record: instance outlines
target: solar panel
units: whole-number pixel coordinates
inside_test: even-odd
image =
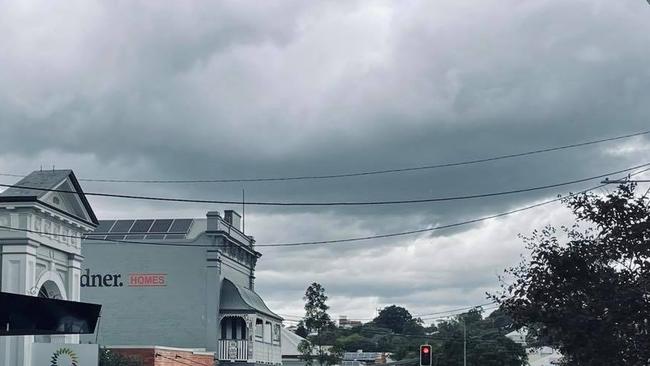
[[[101,220],[99,225],[95,230],[95,232],[99,233],[103,233],[108,232],[115,222],[115,220]]]
[[[134,224],[131,228],[129,232],[132,233],[144,233],[148,232],[150,228],[154,221],[155,220],[136,220]]]
[[[156,220],[149,231],[147,232],[154,233],[162,233],[167,232],[172,224],[173,220],[169,219],[162,219],[160,220]]]
[[[127,233],[133,224],[135,220],[117,220],[117,221],[113,227],[110,231],[112,233]]]
[[[169,229],[170,232],[179,233],[187,233],[192,225],[193,219],[176,219],[172,225],[170,231]]]

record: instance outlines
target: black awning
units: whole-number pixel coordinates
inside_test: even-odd
[[[33,335],[90,334],[94,333],[102,305],[44,298],[0,292],[0,336]]]

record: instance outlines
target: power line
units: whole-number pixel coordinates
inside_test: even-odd
[[[495,302],[486,303],[475,305],[469,306],[442,311],[430,313],[420,314],[412,314],[411,316],[414,318],[424,318],[436,315],[451,313],[466,310],[471,310],[477,308],[492,305],[497,303]],[[297,315],[283,314],[279,313],[280,316],[287,317],[297,319],[304,319],[304,317]],[[347,320],[360,321],[365,321],[363,320],[370,321],[376,318],[346,318]]]
[[[287,243],[259,244],[255,246],[278,247],[295,246],[328,244],[363,241],[384,238],[410,235],[413,234],[434,231],[476,223],[528,210],[555,202],[559,201],[563,198],[560,197],[512,210],[478,218],[430,228],[369,236],[317,241]],[[85,244],[100,244],[104,243],[127,244],[180,247],[221,247],[218,245],[205,245],[189,243],[165,242],[156,242],[95,238],[91,238],[89,242],[85,242]],[[54,236],[79,239],[79,236],[45,232],[28,229],[5,226],[0,225],[0,229]],[[603,187],[607,184],[601,184],[578,192],[577,194],[585,193]],[[630,174],[630,177],[638,175],[650,170],[650,167]]]
[[[535,208],[555,202],[559,201],[563,198],[560,197],[550,200],[508,211],[496,214],[450,224],[430,228],[377,235],[330,240],[287,243],[261,244],[256,244],[255,247],[283,247],[304,246],[356,242],[393,237],[405,236],[420,233],[429,232],[467,225],[505,216]],[[187,243],[167,242],[150,242],[144,241],[124,240],[97,238],[89,238],[85,245],[92,244],[103,244],[107,243],[122,244],[131,244],[157,246],[180,247],[221,247],[218,245],[207,245]],[[54,236],[79,239],[79,236],[44,232],[28,229],[5,226],[0,225],[0,229]],[[585,193],[605,186],[605,184],[602,184],[577,192],[577,194]],[[650,167],[630,174],[630,177],[640,174],[650,170]]]
[[[327,202],[286,202],[256,201],[246,202],[247,205],[268,206],[366,206],[410,204],[442,202],[492,197],[515,194],[548,189],[571,185],[626,172],[650,165],[650,162],[637,166],[591,177],[562,182],[553,184],[503,191],[477,194],[427,198],[423,199],[399,200],[371,201],[349,201]],[[91,196],[154,201],[192,203],[213,204],[241,204],[241,201],[214,200],[202,199],[190,199],[182,198],[119,194],[98,192],[86,192],[85,196]],[[19,185],[0,184],[0,187],[9,187],[42,191],[64,193],[77,193],[77,191],[57,189],[52,189]]]
[[[357,242],[378,239],[405,236],[422,233],[435,231],[462,226],[485,221],[492,219],[501,217],[528,210],[549,204],[555,202],[559,201],[563,198],[560,197],[550,200],[508,211],[482,217],[445,225],[438,226],[429,228],[375,235],[330,240],[310,241],[287,243],[259,244],[255,245],[259,247],[276,247],[305,246],[331,244]],[[603,187],[607,184],[601,184],[578,192],[577,194],[585,193]],[[632,176],[648,171],[649,169],[645,169],[629,175]]]
[[[321,175],[309,175],[299,176],[277,177],[244,178],[222,179],[196,179],[174,180],[156,179],[146,180],[124,179],[100,179],[84,178],[79,181],[110,183],[136,183],[159,184],[180,184],[203,183],[227,183],[260,182],[331,179],[376,175],[425,170],[460,166],[484,163],[494,161],[538,154],[581,147],[650,134],[650,130],[630,134],[595,140],[516,153],[501,155],[478,159],[410,167],[378,170],[372,170],[333,174]],[[0,173],[0,176],[21,177],[25,175],[4,173]]]

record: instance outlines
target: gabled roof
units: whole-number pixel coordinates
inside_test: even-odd
[[[98,225],[99,223],[81,187],[72,170],[46,170],[44,171],[34,171],[22,179],[11,187],[0,193],[0,202],[38,202],[60,212],[61,210],[48,204],[41,199],[52,190],[56,189],[62,183],[68,178],[74,188],[74,190],[80,199],[91,220],[89,224]],[[65,214],[72,215],[81,220],[86,221],[84,218],[74,215],[69,212],[64,212]]]
[[[278,320],[282,320],[282,317],[272,312],[266,305],[260,296],[255,292],[235,284],[231,281],[225,278],[224,279],[221,286],[220,303],[220,311],[241,312],[257,312],[269,316]]]

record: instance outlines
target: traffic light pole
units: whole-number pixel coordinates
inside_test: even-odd
[[[464,337],[463,348],[463,365],[466,366],[467,366],[466,359],[467,354],[466,349],[467,338],[466,333],[466,327],[465,320],[463,320],[463,333]]]

